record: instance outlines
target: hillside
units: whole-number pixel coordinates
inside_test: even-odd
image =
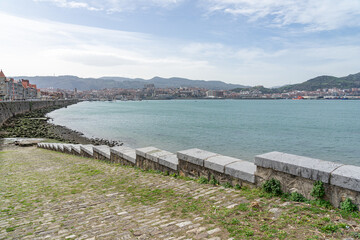
[[[326,89],[335,88],[343,89],[356,88],[360,88],[360,73],[355,74],[351,74],[347,76],[343,77],[325,76],[319,76],[302,83],[298,84],[288,85],[276,88],[266,88],[262,86],[258,86],[249,88],[237,88],[232,91],[238,92],[242,90],[258,90],[265,94],[270,93],[276,93],[287,92],[296,90],[303,91],[316,91],[317,89],[321,89],[328,88]]]
[[[64,89],[69,89],[88,90],[93,89],[95,90],[107,88],[115,88],[134,89],[143,88],[145,84],[154,84],[156,88],[167,88],[190,87],[204,88],[214,90],[228,90],[236,88],[242,88],[246,86],[235,84],[229,84],[219,81],[189,80],[191,79],[172,77],[174,78],[165,78],[157,77],[147,80],[139,78],[133,79],[130,78],[116,77],[88,78],[80,78],[76,76],[65,75],[63,76],[39,76],[33,77],[23,76],[13,77],[16,79],[28,79],[40,88],[51,88],[49,87]]]
[[[331,76],[320,76],[309,80],[303,83],[299,84],[290,85],[278,88],[278,90],[282,91],[297,90],[314,91],[318,89],[329,88],[337,88],[342,89],[355,88],[359,88],[360,86],[360,73],[356,73],[358,74],[352,74],[345,77],[339,77],[339,78]]]

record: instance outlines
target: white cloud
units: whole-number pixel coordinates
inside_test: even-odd
[[[202,0],[202,3],[205,5],[209,12],[222,12],[231,14],[237,16],[239,15],[247,17],[251,21],[256,21],[261,20],[276,26],[287,26],[293,24],[300,24],[305,26],[306,30],[313,31],[332,30],[343,27],[352,26],[360,26],[360,0],[354,0],[297,0]]]
[[[38,2],[48,2],[53,4],[59,7],[66,8],[81,8],[93,11],[105,11],[109,13],[116,12],[131,11],[139,9],[146,9],[151,7],[155,7],[168,8],[176,6],[184,0],[80,0],[32,0]]]
[[[162,39],[146,34],[112,30],[46,21],[31,20],[0,13],[0,27],[4,35],[0,39],[0,67],[10,75],[34,75],[71,74],[86,77],[97,77],[113,75],[129,77],[139,77],[150,78],[157,75],[169,77],[176,76],[183,76],[188,77],[195,76],[202,71],[211,68],[206,60],[202,59],[195,60],[184,55],[180,56],[177,53],[178,46],[168,39]]]
[[[305,42],[295,42],[282,49],[271,50],[259,47],[241,47],[214,42],[190,42],[173,39],[166,39],[147,34],[104,29],[41,20],[34,20],[17,17],[6,14],[0,12],[0,28],[3,34],[0,40],[0,68],[4,70],[7,75],[65,75],[69,74],[87,77],[116,76],[150,78],[154,76],[171,77],[176,76],[194,79],[217,80],[247,85],[259,85],[272,86],[300,82],[316,76],[325,74],[339,76],[359,72],[358,59],[360,52],[360,45],[355,41],[346,38],[329,41],[320,44],[313,41]]]

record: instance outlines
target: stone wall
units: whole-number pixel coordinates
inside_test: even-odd
[[[314,184],[317,180],[323,183],[325,190],[325,199],[331,202],[334,206],[339,207],[341,202],[348,198],[352,199],[352,202],[360,206],[360,167],[325,161],[317,159],[278,152],[272,152],[261,155],[255,157],[256,173],[256,182],[259,187],[263,182],[272,178],[279,180],[283,191],[288,193],[297,192],[309,199],[313,198],[310,194]]]
[[[69,105],[77,103],[77,100],[56,100],[52,101],[24,101],[4,102],[0,102],[0,127],[10,118],[16,116],[16,115],[25,113],[31,111],[53,106],[63,106],[65,107]]]
[[[175,174],[193,178],[206,178],[208,181],[213,180],[221,184],[230,184],[233,186],[261,187],[264,182],[273,178],[280,181],[283,192],[288,193],[297,192],[309,199],[313,198],[310,193],[316,181],[321,181],[325,189],[325,199],[331,202],[334,206],[339,207],[341,202],[347,198],[351,199],[353,203],[360,207],[360,167],[341,164],[300,156],[277,152],[266,153],[255,157],[255,162],[253,163],[230,157],[229,157],[195,148],[177,152],[176,154],[153,147],[134,149],[122,146],[113,147],[103,146],[79,145],[63,144],[64,152],[71,154],[70,149],[76,149],[76,152],[83,156],[94,158],[119,164],[131,166],[146,170],[155,170],[170,174]],[[61,144],[45,144],[41,143],[37,146],[44,148],[54,150],[61,151]]]

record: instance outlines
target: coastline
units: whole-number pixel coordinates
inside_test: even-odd
[[[22,114],[17,115],[7,120],[0,128],[0,138],[12,138],[16,137],[35,138],[45,138],[62,142],[76,144],[91,144],[96,145],[121,146],[123,143],[120,141],[114,141],[105,139],[93,138],[89,138],[84,136],[84,134],[78,131],[72,130],[64,126],[54,124],[49,122],[50,118],[45,115],[57,109],[63,108],[60,106],[53,106],[45,108],[36,110]]]

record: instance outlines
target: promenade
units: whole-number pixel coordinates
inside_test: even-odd
[[[328,210],[302,203],[283,201],[279,198],[262,197],[259,189],[250,189],[238,190],[205,184],[201,184],[195,181],[177,178],[94,160],[31,147],[23,148],[4,149],[0,154],[0,239],[214,239],[297,239],[342,239],[360,232],[359,219],[344,219],[334,210]],[[335,231],[328,231],[325,227],[330,225],[334,227]]]

